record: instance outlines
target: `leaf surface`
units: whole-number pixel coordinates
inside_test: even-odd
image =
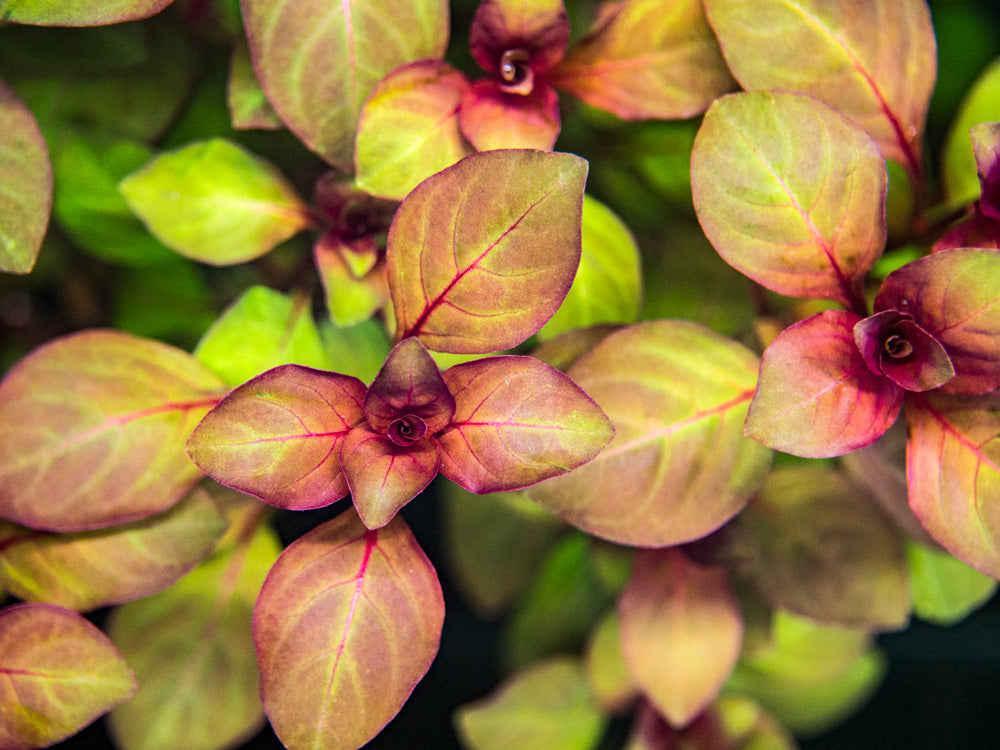
[[[663,546],[694,540],[714,530],[740,511],[763,479],[770,464],[771,452],[743,436],[742,426],[755,386],[757,359],[749,350],[695,323],[673,320],[640,323],[611,334],[568,370],[570,376],[604,410],[617,432],[613,440],[596,458],[567,475],[540,484],[528,490],[528,496],[578,528],[626,545]]]
[[[531,92],[525,95],[506,91],[494,79],[483,79],[474,82],[464,94],[459,113],[461,132],[478,151],[508,148],[551,150],[559,136],[561,125],[558,93],[544,81],[536,82]]]
[[[907,545],[907,555],[910,568],[913,612],[916,617],[937,625],[948,626],[956,624],[988,602],[998,588],[998,581],[977,571],[943,550],[910,541]]]
[[[431,664],[438,648],[445,607],[436,573],[400,517],[378,531],[368,531],[353,512],[348,512],[314,529],[287,548],[268,575],[254,612],[254,635],[262,677],[261,695],[270,721],[282,743],[290,750],[321,747],[327,750],[354,750],[373,738],[398,711]]]
[[[527,53],[527,65],[535,72],[545,72],[563,57],[570,34],[570,23],[562,0],[483,0],[477,8],[470,27],[469,44],[472,56],[484,70],[498,76],[502,74],[503,53],[511,49],[519,49]]]
[[[215,375],[187,353],[159,342],[109,330],[91,330],[56,339],[30,353],[10,370],[0,385],[0,515],[15,523],[43,530],[71,532],[128,522],[164,511],[182,498],[202,474],[184,453],[184,442],[201,417],[219,401],[222,385]]]
[[[862,308],[861,286],[865,276],[882,253],[886,239],[884,205],[887,192],[887,172],[877,144],[856,123],[810,96],[776,92],[756,92],[730,95],[715,102],[705,116],[692,152],[691,168],[693,196],[698,218],[710,241],[726,262],[761,284],[783,295],[832,299],[858,311]]]
[[[459,353],[488,353],[513,347],[532,335],[556,310],[569,289],[580,260],[580,226],[587,162],[573,155],[522,150],[499,150],[473,154],[421,183],[400,206],[390,229],[388,241],[388,273],[399,339],[417,335],[430,350]]]
[[[1000,121],[1000,57],[991,63],[977,78],[966,95],[947,134],[942,153],[941,177],[949,206],[960,206],[970,204],[980,196],[980,183],[975,156],[970,136],[970,129],[978,123]]]
[[[0,16],[3,20],[17,23],[47,26],[95,26],[118,23],[143,19],[158,13],[173,2],[173,0],[104,0],[98,4],[85,0],[0,0]]]

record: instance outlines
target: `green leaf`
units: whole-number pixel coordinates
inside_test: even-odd
[[[275,733],[289,750],[321,747],[325,750],[355,750],[370,740],[392,719],[426,672],[438,650],[444,611],[442,593],[435,571],[400,516],[378,531],[367,530],[352,510],[312,530],[286,549],[273,567],[258,598],[253,625],[262,679],[261,696]]]
[[[632,323],[638,318],[642,300],[642,277],[639,249],[629,229],[611,209],[585,194],[582,213],[582,248],[580,264],[572,285],[559,309],[538,333],[540,339],[548,339],[567,330],[586,327],[602,323]]]
[[[161,242],[184,256],[213,265],[227,265],[245,262],[263,255],[310,224],[307,208],[274,166],[226,140],[214,139],[192,144],[158,156],[143,168],[124,179],[119,187],[131,209]]]
[[[0,271],[24,274],[30,272],[34,265],[48,224],[52,201],[53,184],[52,171],[44,138],[30,110],[4,82],[0,79]]]
[[[356,377],[368,385],[372,382],[391,350],[391,342],[384,326],[377,320],[368,320],[353,326],[339,327],[326,321],[320,326],[320,332],[326,351],[330,353],[331,363],[330,369],[340,373]]]
[[[988,601],[997,590],[998,582],[994,579],[982,574],[946,552],[914,542],[909,542],[906,549],[910,572],[913,610],[917,617],[935,624],[946,626],[956,624]]]
[[[140,269],[123,269],[116,274],[112,322],[115,327],[139,336],[167,341],[190,350],[215,321],[217,313],[214,297],[202,269],[194,262],[170,252],[171,262]]]
[[[592,632],[586,646],[585,657],[585,668],[589,686],[596,699],[605,711],[616,713],[623,712],[638,695],[638,687],[625,659],[621,642],[621,627],[620,618],[614,610],[610,610],[598,623]]]
[[[603,731],[604,719],[588,688],[583,670],[578,660],[568,657],[559,657],[535,665],[513,675],[492,694],[478,701],[460,707],[454,719],[463,745],[470,750],[590,750],[596,747]]]
[[[309,301],[305,296],[293,297],[262,286],[253,286],[246,290],[235,303],[229,307],[203,336],[195,351],[195,356],[215,372],[229,385],[236,386],[269,369],[284,364],[297,364],[318,369],[329,369],[330,357],[322,341],[311,312]]]
[[[996,59],[984,70],[969,89],[948,132],[942,152],[942,178],[948,204],[955,207],[969,204],[980,197],[980,182],[977,172],[977,166],[969,133],[973,126],[980,123],[1000,121],[1000,59]]]
[[[136,683],[123,658],[104,634],[75,612],[52,605],[35,603],[12,606],[0,611],[0,673],[4,674],[5,685],[0,697],[0,745],[7,750],[30,750],[51,745],[78,732],[104,713],[127,699],[136,690]]]
[[[314,262],[324,290],[326,305],[332,320],[337,326],[353,326],[369,319],[387,304],[389,297],[383,253],[371,235],[358,238],[346,238],[333,231],[323,233],[313,247]]]
[[[99,3],[94,3],[89,0],[0,0],[0,16],[3,20],[17,23],[52,26],[95,26],[143,19],[158,13],[174,0],[103,0]]]
[[[33,351],[10,370],[0,386],[0,516],[31,528],[54,531],[80,531],[140,519],[166,510],[184,496],[202,475],[183,450],[186,437],[206,412],[218,402],[223,385],[214,374],[187,353],[162,343],[108,330],[91,330],[59,338]]]
[[[693,147],[691,172],[694,203],[700,223],[715,248],[728,263],[761,284],[783,295],[832,299],[856,311],[862,307],[861,288],[866,275],[880,255],[886,242],[885,203],[887,188],[887,168],[877,145],[856,123],[812,97],[788,93],[758,92],[729,95],[715,102],[705,116]]]
[[[522,150],[498,150],[473,154],[421,183],[401,205],[389,230],[387,268],[399,339],[417,335],[430,350],[458,353],[487,353],[511,348],[535,333],[562,303],[579,264],[581,208],[587,163],[570,154]]]
[[[248,46],[244,37],[240,37],[234,47],[230,61],[230,69],[227,90],[227,103],[233,128],[237,130],[259,129],[268,130],[275,130],[283,128],[283,123],[274,111],[261,88],[253,69]]]
[[[319,0],[242,0],[241,5],[252,55],[261,85],[281,118],[306,145],[331,164],[349,172],[353,165],[354,141],[359,113],[367,97],[383,77],[402,65],[425,58],[440,58],[448,40],[448,8],[445,0],[417,0],[403,4],[390,0],[349,0],[334,4]]]
[[[617,436],[595,459],[568,474],[532,487],[527,495],[568,522],[592,534],[625,544],[645,546],[666,546],[690,541],[713,531],[738,513],[761,484],[770,464],[771,452],[743,436],[743,423],[756,383],[757,359],[748,349],[699,325],[683,320],[643,322],[611,334],[569,369],[569,375],[608,414]]]

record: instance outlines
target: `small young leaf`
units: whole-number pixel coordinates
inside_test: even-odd
[[[758,360],[749,350],[695,323],[673,320],[640,323],[611,334],[569,369],[570,376],[606,413],[617,431],[614,440],[593,460],[570,473],[530,488],[528,496],[578,528],[619,543],[646,546],[665,546],[691,541],[716,529],[740,511],[759,486],[770,464],[771,452],[742,435],[742,426],[754,389]]]
[[[536,332],[557,309],[569,289],[579,264],[581,211],[587,163],[574,155],[523,150],[499,150],[473,154],[421,183],[400,206],[389,232],[387,269],[395,314],[398,339],[417,335],[430,350],[459,353],[488,353],[514,347]]]
[[[284,365],[265,372],[234,390],[203,418],[188,440],[187,448],[193,460],[206,472],[222,484],[255,496],[276,507],[298,510],[327,506],[348,493],[347,481],[340,467],[340,445],[352,427],[364,419],[362,404],[367,388],[356,378],[294,365]]]
[[[464,94],[459,113],[461,132],[478,151],[507,148],[551,150],[559,135],[561,127],[558,93],[544,81],[535,82],[532,91],[525,95],[504,91],[500,83],[492,79],[483,79],[472,84]]]
[[[284,125],[272,107],[261,88],[253,68],[249,50],[245,38],[240,38],[234,47],[230,62],[230,69],[227,90],[227,103],[233,128],[237,130],[259,129],[268,130],[281,129]]]
[[[610,112],[623,119],[681,119],[700,114],[714,99],[736,87],[706,19],[702,3],[697,0],[676,0],[667,6],[657,0],[624,0],[616,3],[605,3],[601,8],[594,27],[547,78],[555,85],[573,94],[589,104]]]
[[[174,0],[103,0],[99,3],[94,3],[87,0],[0,0],[0,19],[16,23],[49,26],[67,26],[76,27],[105,25],[137,20],[149,17],[160,12]]]
[[[828,298],[860,312],[862,281],[884,249],[886,238],[884,206],[887,192],[887,172],[877,144],[856,123],[812,97],[786,93],[758,92],[729,95],[715,102],[706,114],[695,141],[691,164],[693,199],[700,223],[717,251],[728,263],[767,288],[788,296]]]
[[[970,88],[947,135],[942,154],[942,181],[948,200],[948,205],[959,206],[970,204],[980,196],[980,185],[975,158],[970,137],[970,129],[980,122],[1000,121],[1000,59],[996,59],[983,71]]]
[[[763,353],[757,389],[746,420],[745,434],[771,448],[795,455],[812,458],[838,456],[871,444],[889,428],[898,416],[905,392],[890,379],[873,373],[865,363],[853,336],[853,327],[862,319],[852,313],[840,310],[828,310],[799,322],[781,332]]]
[[[44,138],[32,113],[10,88],[0,79],[0,218],[0,271],[24,274],[30,272],[34,265],[47,227],[52,203],[53,183],[52,171]],[[0,14],[4,2],[0,0]]]
[[[526,64],[534,72],[545,72],[563,58],[570,33],[570,23],[562,0],[536,0],[526,3],[516,0],[483,0],[477,8],[470,27],[469,42],[471,54],[483,69],[495,75],[502,76],[503,54],[516,48],[526,53]]]
[[[637,554],[632,578],[618,602],[623,653],[630,670],[640,688],[674,728],[687,725],[713,701],[735,665],[743,645],[743,623],[738,604],[730,588],[727,571],[722,568],[710,568],[697,565],[678,550],[642,550]]]
[[[132,521],[164,511],[185,496],[201,474],[184,452],[184,440],[203,415],[218,402],[223,385],[214,374],[187,353],[162,343],[108,330],[93,330],[61,337],[35,350],[11,369],[0,385],[0,514],[8,520],[37,529],[71,532]]]
[[[245,262],[259,257],[310,224],[306,206],[274,166],[223,138],[190,144],[159,156],[121,182],[119,188],[132,210],[161,242],[186,257],[213,265],[228,265]]]
[[[350,239],[331,231],[323,233],[313,247],[313,257],[324,290],[326,303],[332,321],[338,326],[354,326],[372,318],[375,313],[385,307],[389,299],[384,259],[379,257],[381,252],[372,236]],[[348,261],[360,257],[373,260],[374,264],[362,274]]]
[[[998,589],[998,581],[982,574],[946,552],[915,542],[909,542],[906,547],[911,579],[913,614],[921,619],[942,626],[954,625],[986,603]]]
[[[4,686],[0,693],[0,746],[7,750],[30,750],[51,745],[78,732],[104,713],[127,699],[136,690],[136,682],[119,653],[105,635],[77,613],[49,604],[23,604],[0,609],[0,671],[4,676]]]
[[[592,459],[612,438],[614,430],[601,409],[565,374],[531,357],[502,356],[486,358],[452,367],[444,373],[444,380],[455,399],[456,409],[450,425],[440,434],[442,475],[473,492],[482,493],[520,489],[568,472]]]
[[[1000,221],[1000,121],[976,124],[970,131],[981,187],[981,194],[978,206],[980,212],[985,216],[996,221]]]
[[[261,696],[275,733],[289,750],[323,747],[327,750],[353,750],[369,742],[398,711],[431,664],[438,649],[445,607],[437,575],[400,516],[378,531],[367,530],[352,510],[310,531],[285,550],[267,577],[254,612],[253,628],[262,678]]]
[[[433,435],[446,427],[452,420],[455,410],[455,401],[435,362],[418,339],[407,338],[395,346],[369,388],[364,401],[365,416],[369,425],[378,432],[387,433],[394,421],[407,416],[414,416],[424,423],[424,429],[427,435]]]

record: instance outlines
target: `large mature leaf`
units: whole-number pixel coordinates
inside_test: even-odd
[[[471,491],[481,493],[520,489],[571,470],[592,459],[612,438],[614,430],[601,409],[566,375],[534,358],[505,356],[486,358],[452,367],[444,373],[445,382],[455,399],[456,409],[450,425],[440,434],[442,474]]]
[[[163,511],[181,499],[201,475],[184,451],[184,442],[200,418],[219,401],[222,382],[189,354],[165,344],[114,331],[93,330],[62,337],[40,347],[16,364],[0,384],[0,515],[15,523],[50,531],[79,531],[139,519]]]
[[[666,5],[658,0],[624,0],[604,4],[593,28],[547,78],[557,86],[579,97],[589,104],[606,110],[624,119],[680,119],[700,114],[715,98],[735,87],[699,0],[678,0]]]
[[[52,171],[44,139],[32,113],[10,88],[0,79],[0,271],[27,273],[33,268],[47,227],[52,203],[53,182]]]
[[[339,464],[340,444],[352,427],[363,420],[362,406],[366,387],[356,378],[294,365],[284,365],[268,371],[237,388],[208,413],[191,435],[187,447],[192,458],[203,470],[222,484],[256,496],[276,507],[298,510],[327,506],[347,494],[347,482]]]
[[[399,710],[430,665],[438,649],[444,611],[442,593],[435,571],[400,517],[378,531],[367,530],[352,510],[310,531],[286,549],[268,575],[254,612],[254,635],[262,677],[261,696],[275,732],[289,750],[321,747],[327,750],[354,750],[369,741]]]
[[[781,89],[814,94],[854,120],[875,137],[886,158],[902,162],[913,177],[922,174],[921,144],[927,109],[936,74],[936,43],[926,0],[865,0],[842,2],[823,0],[705,0],[705,7],[731,71],[746,90]]]
[[[0,583],[9,591],[25,601],[43,601],[82,611],[151,595],[172,584],[208,555],[226,523],[205,491],[196,488],[188,497],[163,514],[129,524],[92,531],[64,534],[42,533],[0,520]]]
[[[488,353],[514,347],[536,332],[557,309],[569,289],[579,264],[582,203],[587,163],[574,155],[523,150],[499,150],[473,154],[421,183],[402,204],[393,221],[388,238],[388,273],[399,338],[418,336],[430,350],[460,353]]]
[[[861,291],[864,277],[881,254],[886,240],[884,205],[887,191],[887,172],[877,144],[856,123],[813,97],[787,93],[757,92],[736,94],[717,100],[706,114],[693,149],[691,167],[693,197],[699,221],[719,254],[731,265],[768,288],[788,296],[828,298],[860,311],[863,306]]]
[[[262,255],[310,224],[309,212],[292,187],[274,166],[223,138],[194,143],[161,155],[123,180],[119,187],[131,209],[160,241],[184,256],[213,265],[227,265],[246,262]]]
[[[981,188],[975,156],[970,137],[970,131],[973,126],[980,123],[1000,121],[1000,59],[996,59],[984,70],[970,88],[948,132],[942,152],[942,162],[941,177],[949,205],[959,206],[970,204],[979,197]]]
[[[604,721],[600,710],[589,690],[582,667],[578,661],[570,657],[558,657],[535,665],[513,675],[492,694],[480,700],[460,707],[455,717],[456,726],[464,745],[471,750],[591,750],[601,737]]]
[[[281,551],[277,535],[263,523],[267,507],[247,497],[225,498],[231,528],[210,558],[171,588],[155,596],[123,605],[113,612],[108,631],[135,672],[141,686],[133,698],[110,713],[110,728],[121,750],[211,750],[234,746],[257,731],[266,722],[259,696],[259,676],[251,629],[253,606],[265,578]]]
[[[99,716],[128,698],[136,690],[136,683],[123,658],[104,634],[75,612],[48,604],[23,604],[0,610],[0,674],[5,675],[0,687],[0,746],[7,750],[28,750],[51,745],[79,731]]]
[[[594,460],[565,475],[529,489],[528,496],[584,531],[626,544],[661,546],[691,541],[713,531],[741,510],[762,481],[770,463],[771,452],[742,435],[743,422],[755,388],[757,359],[749,350],[695,323],[674,320],[641,323],[611,334],[568,370],[571,377],[598,403],[614,424],[616,437]]]
[[[909,401],[906,412],[909,431],[907,462],[911,507],[931,535],[950,552],[976,569],[995,578],[1000,578],[1000,434],[1000,397],[996,393],[975,397],[950,397],[929,393]]]
[[[353,163],[355,130],[362,105],[376,84],[395,68],[420,59],[441,57],[448,39],[448,6],[446,0],[413,0],[403,3],[393,0],[345,0],[339,3],[316,0],[241,0],[241,5],[255,68],[263,89],[281,118],[306,145],[330,163],[349,172]]]
[[[907,554],[910,570],[913,612],[916,617],[943,626],[954,625],[989,601],[998,588],[997,580],[982,574],[946,552],[915,542],[908,542]]]
[[[862,319],[843,310],[828,310],[799,322],[781,332],[763,354],[756,394],[751,405],[745,428],[746,435],[777,450],[810,458],[837,456],[871,444],[890,427],[898,415],[902,404],[904,391],[890,379],[871,372],[858,349],[853,334],[853,326]]]
[[[95,26],[143,19],[158,13],[174,0],[103,0],[99,4],[86,0],[0,0],[0,19],[17,23],[50,26]]]

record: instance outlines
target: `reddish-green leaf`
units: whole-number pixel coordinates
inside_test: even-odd
[[[35,350],[12,368],[0,385],[0,515],[18,524],[53,531],[79,531],[139,519],[163,511],[181,499],[201,475],[184,451],[184,442],[200,418],[219,401],[220,380],[190,355],[166,344],[114,331],[94,330],[63,337]]]
[[[128,698],[136,690],[136,683],[123,658],[104,634],[75,612],[48,604],[23,604],[0,610],[0,708],[0,746],[7,750],[28,750],[51,745],[81,730],[102,714]]]
[[[553,88],[543,81],[536,82],[531,93],[525,94],[506,92],[497,82],[491,79],[477,81],[467,90],[462,100],[459,118],[462,133],[476,149],[481,151],[506,148],[531,148],[550,151],[557,140],[561,127],[558,95]]]
[[[984,215],[994,220],[1000,221],[1000,121],[976,124],[970,131],[981,187],[981,194],[978,207]]]
[[[256,496],[276,507],[297,510],[327,506],[347,494],[347,483],[339,464],[340,444],[351,428],[363,420],[362,404],[366,388],[357,378],[287,364],[268,371],[237,388],[208,413],[191,435],[187,447],[192,459],[206,472],[222,484]]]
[[[943,345],[954,367],[955,376],[940,388],[943,392],[973,394],[985,393],[1000,387],[1000,254],[996,250],[976,249],[955,249],[926,256],[903,266],[887,276],[875,300],[875,312],[893,309],[912,314],[915,322]]]
[[[722,98],[709,108],[696,138],[691,163],[693,197],[699,221],[719,254],[731,265],[768,288],[787,296],[830,298],[860,312],[862,280],[882,253],[886,238],[884,206],[887,190],[887,172],[877,144],[856,123],[812,97],[787,93],[757,92],[736,94]]]
[[[230,61],[230,69],[227,90],[227,103],[233,128],[238,130],[249,129],[277,130],[283,127],[283,123],[274,111],[262,90],[253,69],[248,46],[244,38],[239,38],[235,44]]]
[[[892,425],[901,409],[904,391],[889,378],[874,374],[867,366],[853,337],[853,326],[862,319],[852,313],[839,310],[829,310],[799,322],[781,332],[763,354],[757,388],[746,422],[744,434],[774,449],[800,456],[816,458],[842,455],[872,443]]]
[[[86,0],[0,0],[0,16],[3,20],[17,23],[48,26],[95,26],[118,23],[143,19],[158,13],[173,2],[173,0],[103,0],[97,3]]]
[[[484,0],[478,6],[470,27],[469,43],[472,56],[483,69],[505,80],[513,76],[503,76],[504,52],[515,50],[523,51],[527,59],[522,63],[535,73],[547,71],[562,58],[569,38],[570,24],[562,0]]]
[[[588,163],[574,155],[523,150],[499,150],[473,154],[421,183],[402,204],[391,226],[388,241],[388,273],[399,339],[417,335],[430,350],[460,353],[488,353],[513,347],[532,335],[554,313],[565,296],[579,264],[582,202]]]
[[[0,583],[13,594],[27,601],[44,601],[80,611],[85,611],[154,594],[172,584],[208,555],[226,525],[207,493],[196,488],[188,497],[163,514],[129,524],[92,531],[64,534],[38,532],[0,520]]]
[[[0,271],[24,274],[33,269],[47,226],[52,203],[53,182],[52,171],[44,138],[32,113],[10,88],[0,79]],[[0,15],[5,4],[0,0]]]
[[[618,602],[623,652],[628,666],[641,689],[674,728],[686,726],[713,701],[735,665],[743,645],[743,623],[738,604],[730,588],[726,569],[698,566],[677,549],[643,550],[637,554],[632,578]]]
[[[469,84],[464,76],[448,64],[437,60],[421,60],[394,71],[381,81],[366,101],[359,120],[355,156],[358,187],[373,195],[401,200],[420,182],[456,162],[472,151],[459,130],[458,117],[459,105]]]
[[[782,89],[812,94],[841,111],[874,136],[886,158],[901,162],[914,177],[922,174],[921,142],[930,95],[936,76],[936,40],[925,0],[868,0],[852,2],[832,2],[821,0],[706,0],[705,8],[733,74],[746,90]]]
[[[420,59],[441,57],[448,38],[448,6],[444,0],[416,0],[402,4],[393,0],[345,0],[336,4],[320,0],[242,0],[241,5],[254,64],[264,91],[283,120],[306,145],[330,163],[347,171],[352,168],[356,125],[363,103],[377,83],[394,69]]]
[[[394,347],[367,392],[364,403],[365,415],[369,425],[376,431],[395,437],[394,442],[406,443],[406,438],[392,430],[393,423],[408,416],[416,417],[424,424],[420,434],[409,434],[414,440],[437,433],[450,423],[455,412],[455,401],[435,362],[418,339],[408,337]]]
[[[529,490],[529,496],[564,519],[590,533],[626,544],[650,546],[672,545],[696,539],[716,529],[741,510],[762,481],[770,464],[770,451],[743,436],[741,431],[756,379],[757,359],[749,350],[695,323],[674,320],[641,323],[611,334],[568,370],[575,382],[599,404],[616,429],[615,439],[593,460],[565,476],[544,482]]]
[[[623,0],[603,4],[593,28],[548,77],[553,84],[577,96],[587,103],[608,111],[624,119],[680,119],[700,114],[715,98],[735,87],[699,0],[676,0],[666,5],[658,0]]]
[[[444,379],[455,399],[456,409],[451,424],[440,434],[442,475],[473,492],[480,493],[519,489],[567,472],[592,459],[612,438],[614,430],[601,409],[565,374],[531,357],[504,356],[486,358],[455,366],[444,372]]]
[[[910,505],[924,526],[938,542],[954,555],[978,570],[995,578],[1000,578],[1000,434],[1000,398],[995,393],[976,397],[948,396],[926,393],[908,402],[906,414],[909,431],[907,458]]]
[[[326,750],[354,750],[373,738],[398,711],[430,665],[438,649],[444,611],[442,594],[436,573],[400,517],[380,530],[368,531],[352,511],[314,529],[287,548],[268,575],[254,612],[254,632],[262,678],[262,699],[275,732],[289,750],[320,747]]]

